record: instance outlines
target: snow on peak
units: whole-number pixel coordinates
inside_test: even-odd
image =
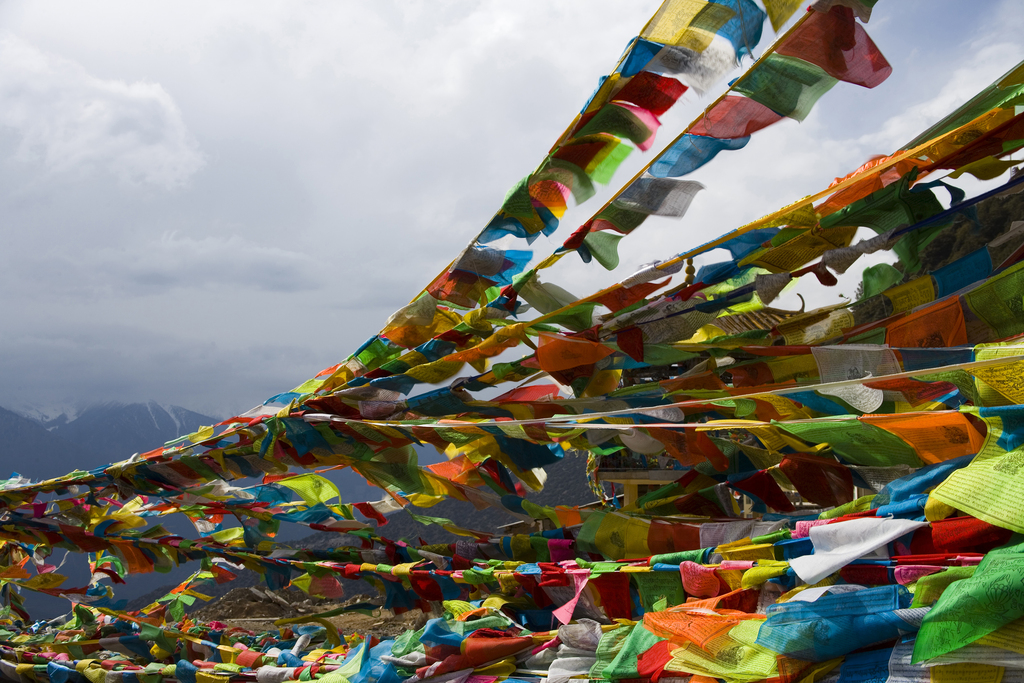
[[[51,430],[60,424],[65,424],[76,419],[83,409],[81,403],[69,400],[63,401],[28,403],[8,408],[13,412],[43,424],[46,428]]]

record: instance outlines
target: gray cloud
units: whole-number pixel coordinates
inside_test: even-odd
[[[433,2],[250,3],[246,2],[147,4],[116,2],[89,5],[53,2],[0,4],[0,20],[9,34],[0,51],[0,292],[0,406],[82,398],[95,401],[155,399],[217,414],[238,413],[343,359],[432,278],[488,220],[510,186],[536,166],[659,1],[567,0],[561,3]],[[1019,44],[1019,3],[934,1],[880,4],[868,29],[896,68],[892,79],[873,91],[841,84],[828,93],[803,125],[788,121],[757,134],[745,150],[721,157],[692,177],[707,186],[682,222],[654,218],[621,244],[622,265],[613,274],[570,255],[544,277],[582,296],[621,278],[649,259],[672,255],[818,189],[901,138],[893,119],[936,97],[959,68],[957,92],[988,83],[976,68],[1014,57],[1013,51],[983,51],[987,44]],[[538,257],[548,254],[610,195],[606,190],[567,215],[559,232],[533,245]],[[688,93],[681,105],[664,117],[657,150],[710,102]],[[622,183],[651,156],[634,153],[615,178]],[[883,140],[866,138],[889,125],[894,132]]]
[[[0,41],[0,125],[13,130],[19,138],[14,159],[29,166],[40,167],[48,174],[81,174],[108,173],[123,183],[172,188],[182,185],[204,164],[203,155],[187,130],[177,104],[159,84],[97,78],[73,61],[43,51],[14,36],[4,36]]]
[[[120,247],[100,247],[84,255],[67,254],[48,263],[31,260],[25,265],[32,271],[54,266],[54,280],[45,283],[65,293],[88,298],[99,296],[163,296],[189,288],[210,295],[226,287],[286,293],[316,290],[320,286],[315,274],[319,264],[313,256],[276,246],[253,243],[238,235],[222,236],[212,235],[196,238],[171,232],[163,235],[158,239]]]

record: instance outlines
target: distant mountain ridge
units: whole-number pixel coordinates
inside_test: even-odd
[[[199,427],[216,423],[218,419],[177,406],[165,406],[152,401],[145,403],[120,404],[112,403],[94,405],[83,409],[72,421],[62,421],[58,418],[43,425],[51,428],[51,433],[72,442],[102,444],[103,450],[114,455],[114,460],[126,459],[135,453],[154,449],[180,436],[196,431]]]
[[[216,423],[219,419],[177,406],[165,406],[151,401],[144,403],[108,403],[92,405],[76,412],[64,413],[48,419],[33,419],[20,411],[0,408],[0,478],[4,478],[14,471],[34,479],[48,478],[65,474],[76,469],[86,470],[126,459],[136,453],[151,450],[182,435],[196,431],[199,427]]]
[[[67,399],[67,401],[55,401],[43,403],[26,403],[11,407],[10,410],[20,415],[41,423],[45,426],[52,422],[70,422],[76,418],[82,407],[79,403]]]
[[[220,420],[182,407],[145,403],[95,405],[65,413],[52,410],[35,412],[42,419],[34,419],[14,410],[0,408],[0,480],[15,472],[35,480],[63,475],[76,469],[88,470],[126,459],[135,453],[148,451],[202,426],[214,424]],[[586,484],[586,458],[572,452],[548,469],[549,479],[541,493],[529,493],[528,498],[541,505],[588,504],[596,498]],[[116,586],[116,597],[130,600],[133,609],[146,604],[166,593],[196,568],[192,563],[175,568],[169,575],[146,574],[128,577],[128,584]],[[468,503],[448,499],[429,509],[413,509],[421,514],[449,518],[459,525],[493,532],[516,519],[499,509],[476,510]],[[376,530],[383,536],[397,540],[451,542],[456,538],[439,526],[424,525],[412,519],[405,510],[389,515],[389,523]],[[333,548],[340,544],[358,544],[358,540],[343,534],[320,532],[304,536],[302,527],[286,525],[278,539],[286,545],[316,549]],[[384,492],[366,483],[358,474],[347,468],[327,475],[338,484],[345,502],[373,501],[385,496]],[[32,616],[49,618],[68,611],[65,599],[27,592],[26,603]],[[255,574],[243,571],[234,582],[204,591],[217,596],[231,588],[259,583]],[[72,585],[80,585],[89,580],[83,562],[75,562],[63,570]],[[195,531],[182,519],[161,520],[171,532],[193,537]],[[367,584],[345,582],[346,594],[374,592]],[[441,457],[425,449],[419,454],[421,463],[432,462]]]
[[[70,442],[48,431],[41,423],[9,410],[0,407],[0,474],[0,478],[6,478],[15,472],[33,479],[41,479],[66,473],[75,469],[83,469],[97,459],[97,454],[90,448]]]
[[[165,406],[154,402],[121,404],[107,403],[61,412],[50,407],[42,409],[30,406],[16,410],[0,408],[0,481],[15,472],[34,480],[53,478],[77,470],[89,470],[129,458],[134,453],[152,450],[177,437],[195,431],[201,426],[215,424],[219,419],[177,406]],[[118,586],[117,597],[129,599],[152,590],[157,581],[181,581],[196,567],[189,565],[173,569],[171,575],[142,575],[129,577],[129,584]],[[49,618],[67,611],[67,600],[26,591],[26,604],[31,615]],[[61,572],[69,576],[68,585],[81,585],[88,581],[89,573],[80,557]],[[165,522],[173,533],[187,533],[191,531],[184,520],[173,519]]]
[[[598,496],[589,488],[587,476],[587,457],[576,452],[569,452],[561,460],[547,468],[548,478],[543,490],[539,492],[528,492],[526,498],[538,505],[586,505],[596,502]],[[411,511],[423,515],[450,519],[458,525],[476,530],[501,534],[500,526],[518,521],[516,517],[499,508],[475,509],[470,503],[448,498],[427,509],[409,507]],[[375,529],[377,534],[393,540],[405,540],[415,543],[420,539],[428,543],[449,543],[459,539],[439,525],[425,525],[413,519],[405,509],[387,515],[388,523]],[[315,532],[289,544],[311,549],[328,549],[347,544],[358,545],[358,540],[350,536],[329,532]]]

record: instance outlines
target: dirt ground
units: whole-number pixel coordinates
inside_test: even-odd
[[[277,619],[310,616],[352,604],[377,601],[365,595],[356,595],[343,601],[315,598],[294,590],[269,591],[262,588],[239,587],[232,590],[221,598],[195,611],[189,616],[202,621],[220,621],[231,627],[239,627],[256,632],[277,629],[273,622]],[[382,640],[397,637],[407,630],[420,628],[430,616],[415,610],[394,616],[389,610],[379,609],[373,616],[359,613],[352,613],[329,618],[330,622],[337,626],[342,635],[357,634],[374,636]]]

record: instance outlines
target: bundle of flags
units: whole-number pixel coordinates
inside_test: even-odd
[[[1024,212],[1019,175],[971,198],[953,182],[966,172],[989,182],[1006,175],[1024,141],[1024,66],[1018,66],[915,139],[812,194],[684,253],[662,255],[616,284],[581,298],[539,276],[570,252],[610,269],[618,265],[617,244],[652,216],[683,217],[703,186],[686,177],[782,118],[801,119],[839,81],[872,89],[892,71],[863,26],[876,4],[869,0],[818,0],[794,22],[792,0],[665,0],[537,168],[510,190],[494,217],[441,274],[348,358],[252,410],[112,465],[34,483],[16,475],[0,484],[0,675],[14,681],[292,681],[357,682],[601,680],[862,681],[1010,680],[1024,675],[1024,536]],[[337,600],[352,580],[376,586],[380,599],[288,620],[261,634],[188,616],[207,584],[230,582],[242,570],[256,571],[269,586]],[[745,59],[751,62],[717,99],[545,259],[518,247],[555,232],[571,198],[579,205],[608,183],[631,150],[650,151],[663,114],[688,92],[704,95]],[[540,505],[529,498],[568,451],[586,453],[597,505]],[[786,311],[769,307],[789,287],[832,287],[861,257],[884,252],[897,260],[865,267],[856,300],[812,310]],[[142,610],[127,611],[113,589],[128,575],[164,571],[191,561],[201,565],[184,583]],[[338,632],[345,611],[417,610],[434,617],[393,641]],[[511,535],[418,511],[450,498],[502,511],[525,524]],[[393,512],[402,510],[451,534],[449,543],[394,541],[379,534]],[[347,543],[327,550],[288,547],[275,540],[282,522],[338,534]],[[382,490],[380,501],[347,502],[326,474],[348,467]],[[73,607],[64,619],[32,623],[22,591],[66,597]],[[74,588],[48,559],[56,548],[88,555],[91,580]],[[170,533],[158,522],[166,515],[186,515],[198,533],[192,540]],[[660,482],[620,495],[606,487],[629,469],[634,480]],[[765,23],[785,32],[755,60]],[[694,269],[691,260],[718,248],[730,258]],[[446,458],[421,467],[417,449],[433,447]]]

